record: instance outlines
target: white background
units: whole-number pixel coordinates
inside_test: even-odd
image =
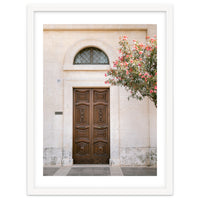
[[[27,3],[47,3],[51,2],[62,3],[70,3],[66,0],[60,1],[37,0],[33,1],[11,0],[1,1],[0,10],[0,93],[0,128],[1,133],[0,148],[1,157],[0,172],[0,191],[1,199],[19,199],[21,200],[33,198],[52,199],[62,198],[73,199],[93,199],[94,197],[31,197],[26,196],[26,103],[26,11],[25,7]],[[95,197],[97,199],[121,199],[125,198],[130,199],[199,199],[200,195],[199,191],[200,167],[200,133],[199,129],[200,119],[199,115],[200,111],[200,83],[199,79],[200,69],[199,59],[200,55],[200,26],[199,22],[200,16],[198,0],[181,0],[171,0],[175,10],[174,19],[174,110],[174,120],[175,124],[174,131],[174,196],[170,197],[151,197]],[[149,3],[149,1],[108,0],[94,1],[83,1],[89,3]],[[74,0],[73,3],[82,3],[84,2]],[[160,1],[151,1],[154,3],[160,3]],[[166,3],[170,3],[170,1],[161,1]]]

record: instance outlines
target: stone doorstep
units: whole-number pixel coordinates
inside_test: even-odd
[[[82,176],[110,176],[110,168],[108,167],[72,167],[68,174],[66,175],[69,176],[73,175]]]
[[[136,174],[136,176],[139,175],[141,176],[144,173],[139,170],[144,169],[155,169],[157,168],[143,167],[134,167],[126,166],[126,167],[122,166],[118,166],[100,165],[74,165],[71,167],[57,167],[53,166],[49,167],[43,167],[50,171],[46,173],[50,175],[51,176],[71,176],[76,175],[81,176],[81,175],[83,172],[85,176],[90,176],[94,175],[105,176],[125,176],[130,174],[131,175],[134,170]],[[52,174],[51,169],[55,169],[56,171],[53,173]],[[148,172],[149,175],[153,173],[152,172]],[[107,169],[109,169],[109,175],[107,170]]]
[[[108,164],[75,164],[70,167],[76,168],[87,167],[112,167]]]

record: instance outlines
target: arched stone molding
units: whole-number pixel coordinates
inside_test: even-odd
[[[67,49],[64,59],[63,68],[63,70],[106,70],[110,68],[108,67],[111,67],[113,62],[117,57],[117,51],[114,50],[110,45],[105,42],[99,40],[93,39],[83,39],[85,40],[81,40],[72,45],[71,47]],[[73,65],[74,58],[79,51],[88,47],[95,47],[100,49],[108,56],[110,65],[83,65],[81,66]]]

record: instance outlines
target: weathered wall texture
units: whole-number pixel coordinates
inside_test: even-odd
[[[119,36],[123,34],[127,35],[130,41],[134,39],[144,42],[147,35],[151,36],[156,34],[156,25],[131,25],[127,26],[121,25],[115,25],[101,26],[103,25],[89,26],[83,25],[69,26],[65,25],[61,26],[57,25],[45,25],[44,28],[44,135],[43,139],[44,149],[44,165],[73,165],[72,150],[72,87],[77,86],[105,86],[109,86],[104,84],[105,79],[104,75],[106,71],[112,64],[113,60],[117,58],[119,45],[118,46]],[[154,166],[156,166],[157,129],[156,110],[153,104],[146,99],[143,101],[139,101],[132,99],[128,100],[129,93],[122,88],[114,86],[110,88],[112,97],[110,102],[111,106],[111,156],[110,163],[114,165]],[[75,55],[80,49],[91,45],[98,47],[105,51],[110,60],[110,66],[89,67],[85,66],[74,67],[72,62]],[[54,115],[58,111],[63,112],[63,115]]]

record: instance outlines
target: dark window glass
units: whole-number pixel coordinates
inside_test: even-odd
[[[74,60],[74,64],[97,64],[95,65],[102,64],[109,64],[109,61],[107,55],[101,50],[97,48],[91,47],[87,48],[86,48],[82,50],[75,56]]]

